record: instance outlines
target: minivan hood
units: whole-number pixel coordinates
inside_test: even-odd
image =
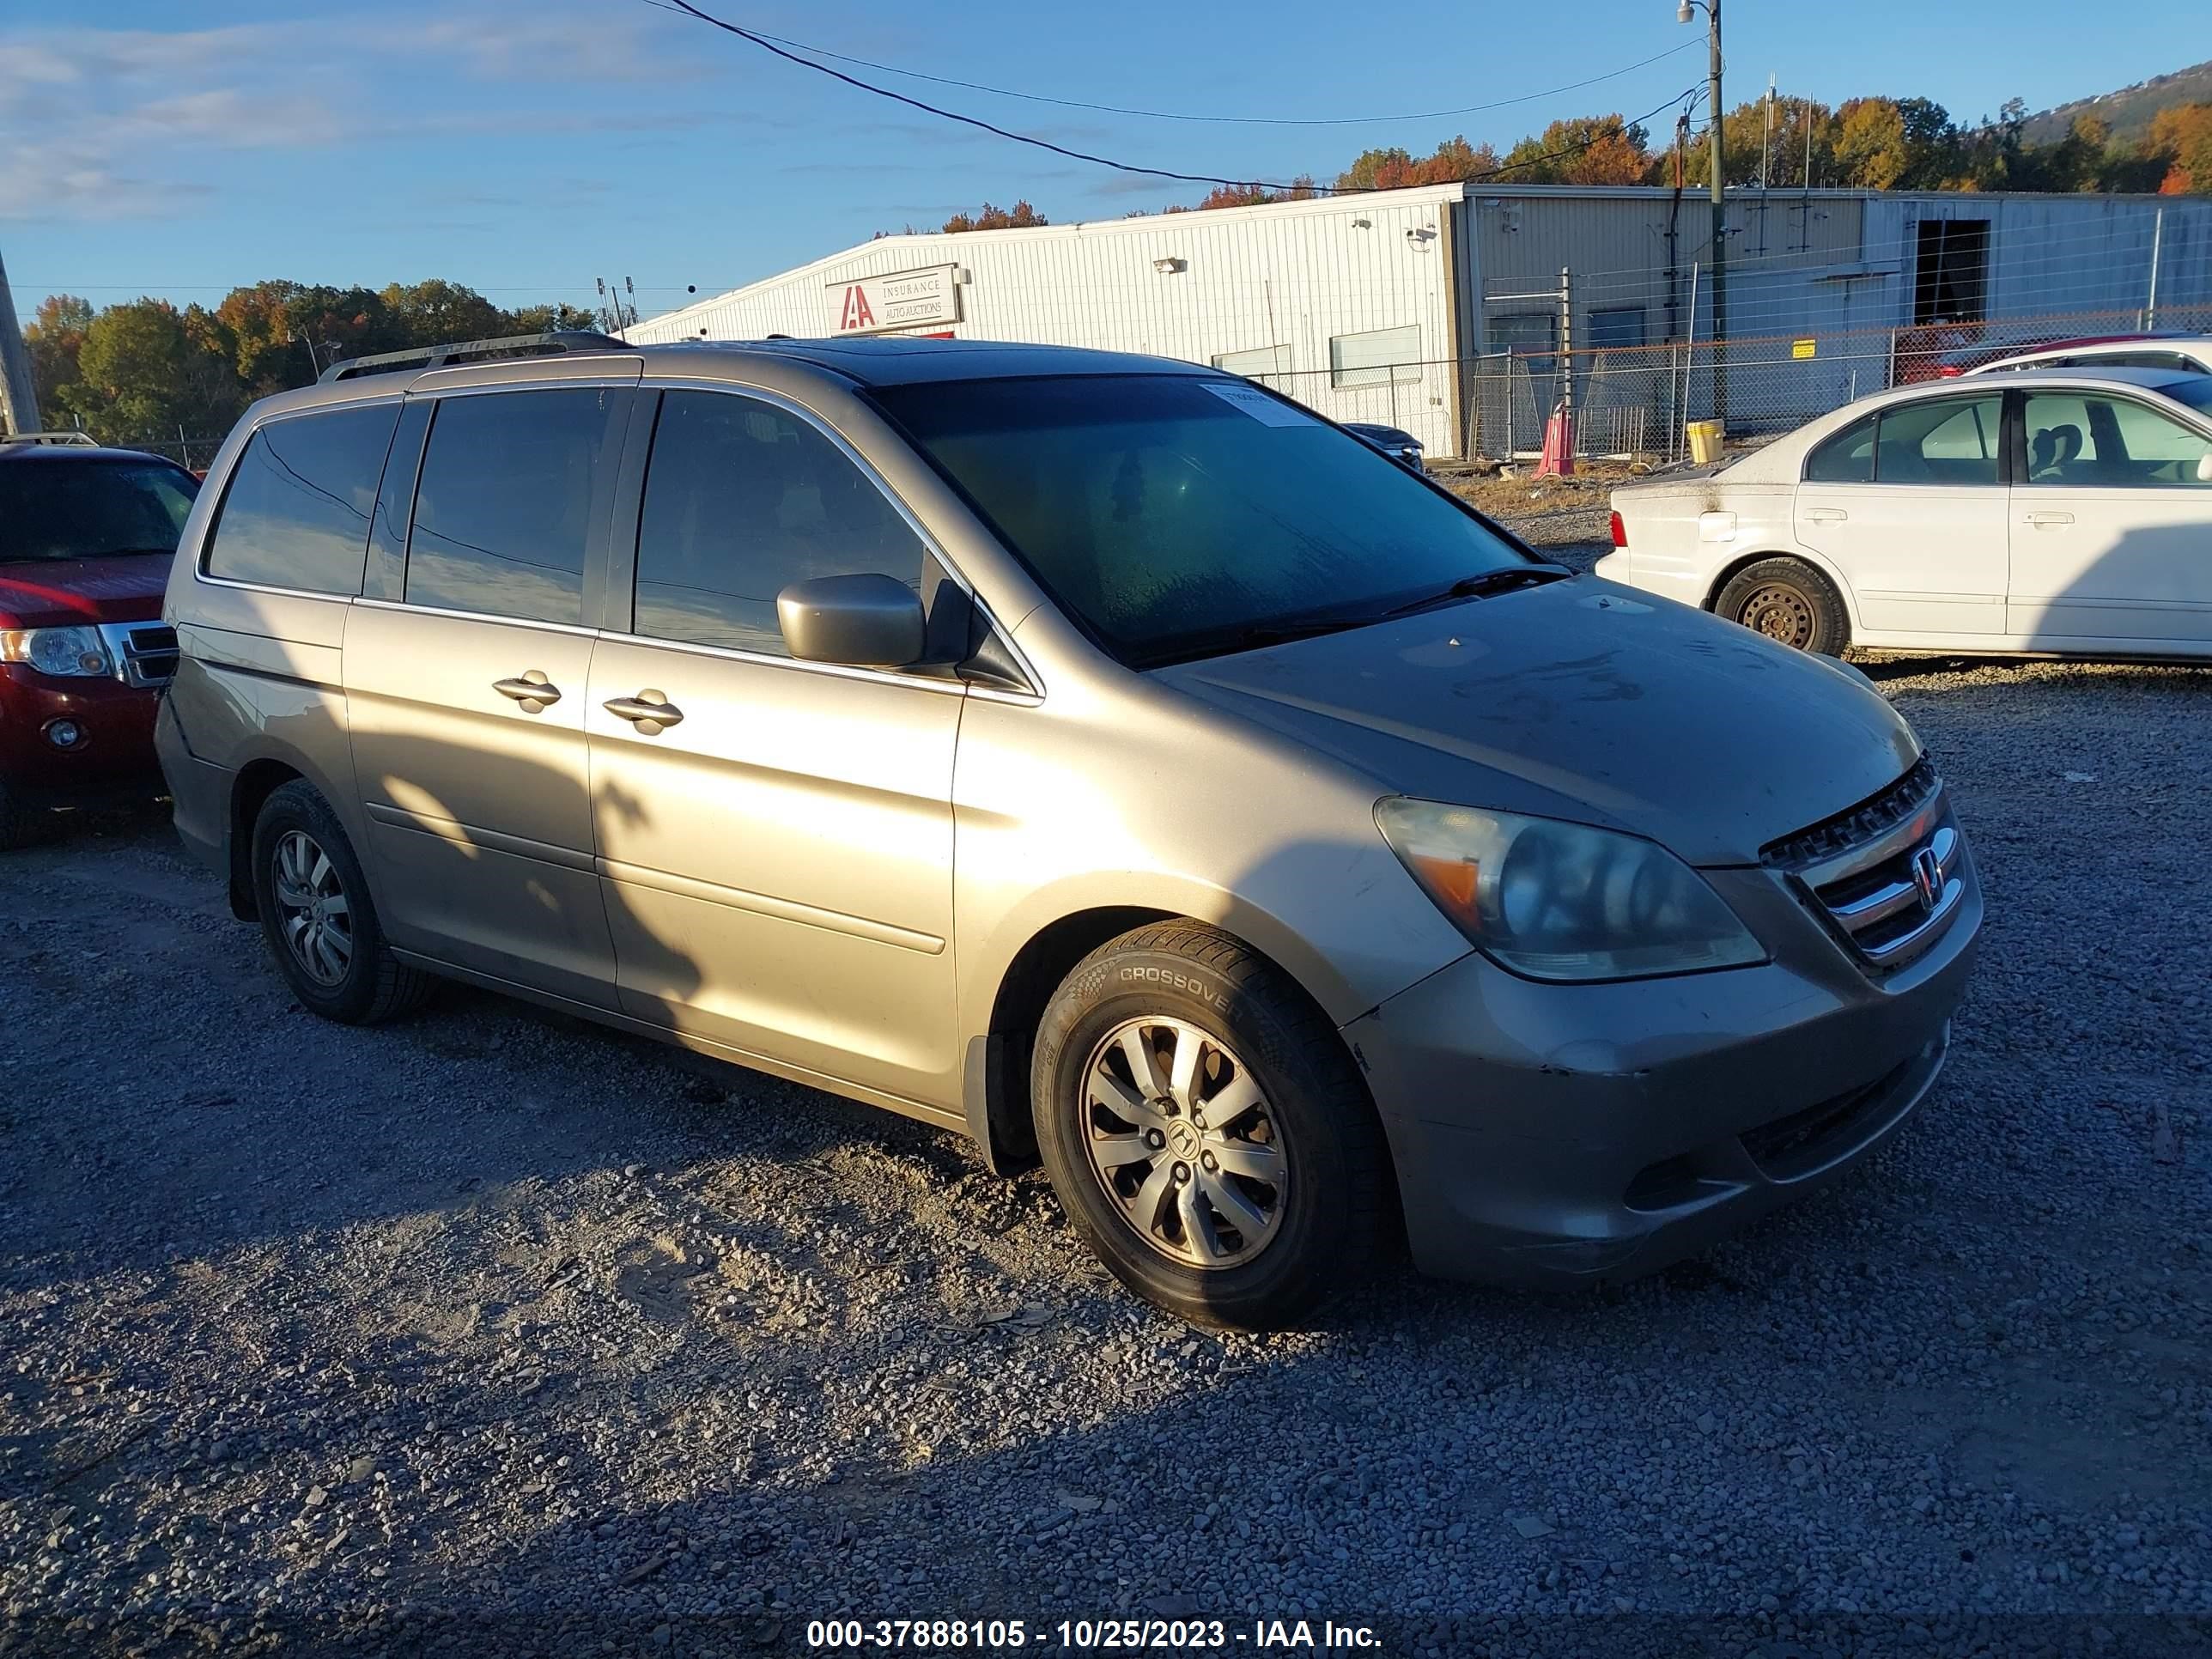
[[[1431,611],[1393,622],[1158,671],[1156,679],[1326,752],[1373,775],[1379,791],[1596,823],[1653,838],[1694,864],[1753,864],[1765,845],[1856,805],[1892,783],[1917,758],[1918,744],[1905,721],[1856,670],[1784,647],[1729,622],[1586,575]]]
[[[24,628],[147,620],[159,617],[171,566],[170,558],[156,555],[130,555],[84,560],[0,562],[0,616],[10,619],[3,625]]]

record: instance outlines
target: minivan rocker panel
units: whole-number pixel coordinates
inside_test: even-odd
[[[1983,917],[1972,858],[1935,765],[1864,677],[1674,603],[1547,564],[1455,497],[1285,398],[1218,372],[1106,354],[898,339],[629,349],[585,337],[495,362],[364,374],[256,406],[223,448],[186,529],[167,595],[184,658],[156,732],[182,838],[220,872],[303,1007],[355,1024],[403,1014],[443,975],[502,989],[969,1133],[994,1170],[1042,1161],[1073,1228],[1132,1291],[1192,1322],[1254,1329],[1297,1322],[1405,1241],[1425,1271],[1524,1285],[1569,1285],[1650,1271],[1844,1171],[1899,1131],[1937,1076]]]

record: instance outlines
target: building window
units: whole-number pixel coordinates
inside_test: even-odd
[[[1595,349],[1620,349],[1639,348],[1646,343],[1644,309],[1640,306],[1594,310],[1589,314],[1589,345]]]
[[[1988,219],[1923,220],[1917,228],[1914,323],[1917,325],[1982,319],[1986,313],[1990,226]]]
[[[1558,345],[1559,314],[1556,308],[1543,311],[1495,314],[1486,318],[1486,327],[1489,349],[1507,351],[1532,374],[1545,374],[1553,372]]]
[[[1291,356],[1290,346],[1284,344],[1214,355],[1211,361],[1215,368],[1249,378],[1264,380],[1270,376],[1287,375],[1291,372]]]
[[[1420,378],[1421,338],[1418,324],[1401,327],[1337,336],[1329,340],[1331,386],[1344,388],[1417,380]]]

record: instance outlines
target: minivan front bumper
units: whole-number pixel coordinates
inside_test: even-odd
[[[1946,1057],[1950,1023],[1974,957],[1983,902],[1969,861],[1961,906],[1938,944],[1904,970],[1877,979],[1820,927],[1781,875],[1760,870],[1711,873],[1773,951],[1767,964],[1715,973],[1609,984],[1542,984],[1516,977],[1475,953],[1423,981],[1343,1029],[1382,1116],[1395,1163],[1409,1243],[1417,1267],[1434,1275],[1537,1287],[1632,1278],[1683,1258],[1761,1214],[1836,1177],[1891,1138],[1923,1098]]]

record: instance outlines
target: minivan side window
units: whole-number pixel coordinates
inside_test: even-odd
[[[406,603],[502,617],[569,624],[581,622],[583,574],[592,529],[605,508],[617,445],[611,441],[625,402],[617,389],[584,387],[453,395],[440,400],[422,460],[408,546],[404,597]]]
[[[641,509],[633,632],[642,636],[787,656],[777,618],[776,595],[791,582],[831,574],[883,573],[921,588],[925,548],[920,538],[874,483],[831,441],[804,421],[752,398],[726,393],[675,391],[665,393],[655,431]]]
[[[253,433],[233,471],[209,538],[204,568],[212,577],[348,597],[361,592],[370,516],[400,405],[396,403],[344,407],[270,421]]]
[[[1867,483],[1874,481],[1876,416],[1868,416],[1851,424],[1816,448],[1807,459],[1803,477],[1806,482],[1821,483]]]

